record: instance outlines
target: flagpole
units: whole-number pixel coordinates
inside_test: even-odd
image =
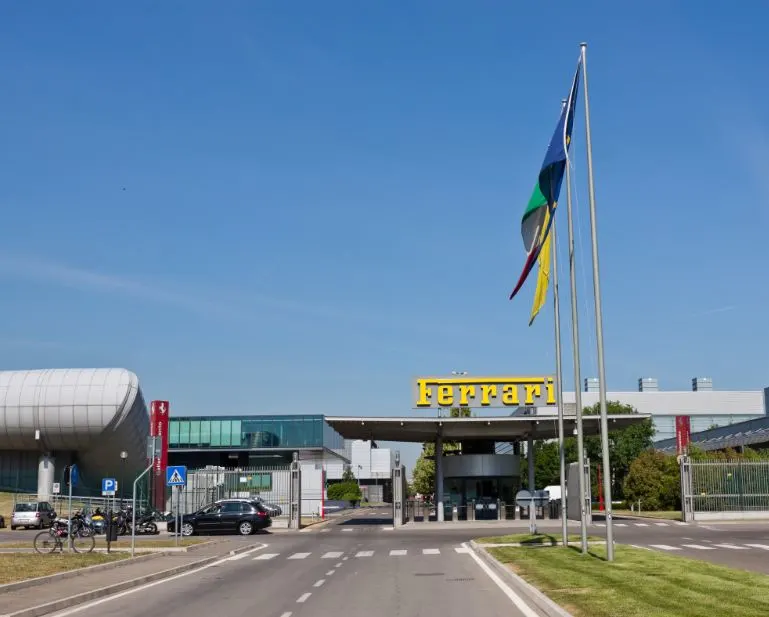
[[[566,499],[566,484],[563,403],[563,392],[562,357],[560,323],[560,310],[557,253],[556,221],[553,221],[551,230],[552,238],[553,286],[555,337],[556,361],[556,401],[558,416],[558,435],[560,466],[561,508],[562,530],[562,541],[564,546],[568,546],[568,531]]]
[[[606,526],[607,560],[614,561],[614,555],[611,483],[610,458],[609,453],[606,390],[603,333],[598,251],[594,184],[588,86],[586,63],[586,51],[587,43],[582,42],[581,47],[581,58],[583,79],[585,114],[586,144],[591,234],[592,248],[593,279],[599,388],[601,439],[604,493],[606,505],[605,514]]]
[[[566,170],[567,198],[568,244],[570,287],[571,321],[575,394],[575,408],[577,435],[578,486],[580,511],[581,552],[586,555],[588,549],[586,515],[584,460],[584,442],[582,412],[580,353],[576,274],[574,255],[574,238],[570,173],[570,166],[567,160]]]

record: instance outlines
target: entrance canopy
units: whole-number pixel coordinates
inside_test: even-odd
[[[363,417],[327,416],[325,421],[346,439],[416,442],[432,442],[440,434],[446,441],[479,440],[490,440],[502,442],[523,440],[531,436],[536,441],[557,438],[557,418],[553,416],[521,416],[457,418],[373,417]],[[647,414],[608,415],[609,430],[621,429],[641,422],[651,417]],[[600,434],[600,415],[583,416],[583,429],[585,436]],[[576,421],[574,416],[565,416],[564,421],[564,431],[566,437],[576,435]]]

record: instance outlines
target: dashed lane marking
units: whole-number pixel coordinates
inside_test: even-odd
[[[398,549],[394,550],[390,550],[389,555],[392,556],[403,556],[407,555],[408,550],[402,549]]]
[[[680,547],[676,547],[668,545],[662,544],[651,544],[650,547],[667,551],[674,551],[681,550]]]
[[[694,549],[699,550],[714,550],[716,549],[712,546],[706,546],[698,544],[683,544],[682,546],[686,548]]]
[[[713,544],[713,546],[734,550],[749,550],[747,547],[735,545],[735,544],[726,543],[722,543],[720,544]]]
[[[365,551],[360,551],[356,553],[355,557],[358,558],[370,557],[373,556],[374,552],[375,551],[367,550]]]
[[[325,582],[325,579],[320,579],[314,583],[313,587],[318,588],[322,586]]]
[[[343,554],[343,552],[341,551],[331,551],[326,553],[321,557],[324,559],[340,558]]]
[[[756,548],[769,551],[769,545],[763,544],[747,544],[745,545],[752,548]]]
[[[439,555],[440,553],[440,549],[434,548],[426,548],[421,552],[425,555]]]
[[[287,558],[290,559],[304,559],[308,557],[311,553],[309,552],[297,552]]]
[[[303,603],[312,595],[311,592],[308,592],[303,594],[297,599],[297,603]]]

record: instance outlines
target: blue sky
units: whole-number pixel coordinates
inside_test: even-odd
[[[81,366],[124,366],[138,373],[149,398],[168,398],[177,414],[238,413],[416,414],[411,411],[411,377],[464,370],[476,375],[554,371],[551,306],[528,328],[533,279],[513,303],[506,300],[524,259],[518,224],[576,65],[579,41],[587,42],[609,389],[633,389],[638,376],[657,376],[663,389],[688,389],[691,376],[709,375],[718,389],[757,389],[769,384],[766,324],[769,203],[769,122],[766,118],[769,8],[763,3],[657,2],[630,9],[606,2],[582,2],[559,11],[509,2],[163,2],[126,3],[5,3],[0,10],[0,201],[3,211],[0,275],[5,301],[0,304],[0,355],[3,369]],[[596,374],[582,111],[574,137],[579,297],[584,377]],[[563,304],[568,309],[567,269],[561,268]],[[572,375],[568,344],[564,374]],[[565,233],[565,208],[557,219]]]

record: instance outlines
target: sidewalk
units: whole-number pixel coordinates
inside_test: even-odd
[[[179,553],[140,558],[136,560],[127,560],[119,566],[93,571],[85,575],[47,577],[34,584],[20,588],[12,588],[4,591],[0,587],[0,617],[15,615],[30,617],[49,613],[107,595],[106,591],[108,587],[120,584],[122,588],[113,592],[121,591],[143,583],[164,578],[208,564],[228,554],[234,550],[240,552],[259,545],[261,541],[257,539],[247,542],[227,539],[189,553]],[[43,606],[59,601],[62,606]],[[77,601],[66,600],[74,596],[80,596]]]

